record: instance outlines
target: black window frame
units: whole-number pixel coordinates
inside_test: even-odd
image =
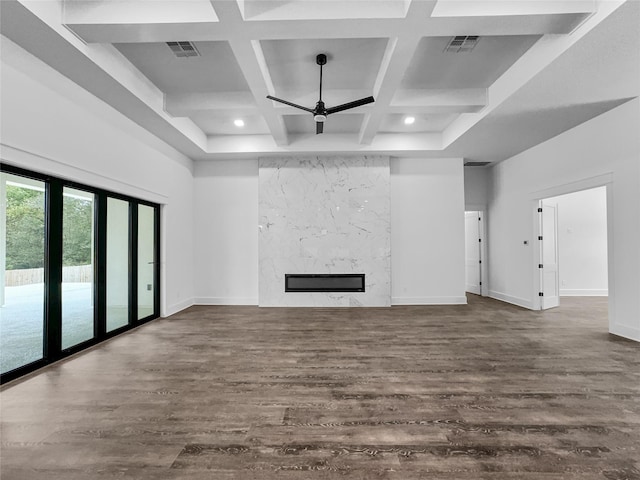
[[[0,162],[0,172],[6,173],[45,182],[45,265],[44,269],[45,285],[43,327],[43,358],[0,374],[0,384],[4,384],[114,337],[160,317],[161,285],[160,240],[161,205],[134,197],[51,175],[37,172]],[[61,348],[62,341],[61,328],[62,316],[61,290],[62,278],[62,207],[63,190],[66,186],[95,194],[94,215],[95,220],[93,269],[94,309],[94,336],[90,339],[65,349]],[[127,324],[111,331],[106,332],[106,306],[107,280],[106,276],[107,228],[107,198],[114,198],[129,202],[129,311]],[[137,205],[145,205],[153,208],[155,216],[154,231],[154,313],[142,319],[137,320],[137,304],[132,302],[137,301],[137,265],[135,261],[137,253]]]

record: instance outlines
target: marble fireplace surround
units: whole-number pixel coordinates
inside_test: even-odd
[[[388,156],[341,156],[259,158],[259,306],[391,306],[390,239],[390,170]],[[285,292],[284,284],[285,274],[353,274],[365,274],[365,292]]]

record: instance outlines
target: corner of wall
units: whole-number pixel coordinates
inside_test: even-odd
[[[164,318],[171,316],[184,310],[194,305],[196,299],[190,298],[183,301],[167,306],[165,310],[161,313],[161,317]]]

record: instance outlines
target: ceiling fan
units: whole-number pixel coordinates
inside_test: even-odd
[[[320,80],[319,99],[314,109],[309,108],[290,102],[268,95],[267,98],[311,113],[313,114],[316,125],[316,134],[320,134],[323,133],[323,125],[328,115],[374,102],[373,96],[371,96],[329,108],[325,108],[325,104],[322,100],[322,66],[327,63],[327,58],[326,54],[318,54],[316,58],[316,62],[320,67]]]

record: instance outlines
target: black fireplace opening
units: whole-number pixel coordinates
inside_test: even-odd
[[[365,274],[285,274],[285,292],[365,292]]]

